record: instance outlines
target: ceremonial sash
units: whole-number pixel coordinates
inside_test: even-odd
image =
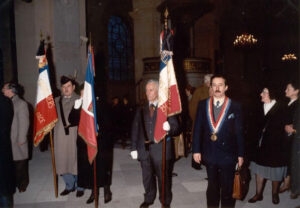
[[[215,122],[213,115],[213,99],[211,96],[207,101],[207,107],[206,105],[207,112],[207,116],[208,122],[211,132],[211,139],[212,141],[216,141],[217,140],[217,136],[216,135],[221,127],[222,127],[223,123],[224,122],[229,108],[231,104],[231,100],[227,97],[225,97],[225,100],[220,113],[218,117]]]

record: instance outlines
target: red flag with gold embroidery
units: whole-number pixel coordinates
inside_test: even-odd
[[[51,88],[49,78],[49,71],[46,56],[45,57],[44,41],[41,41],[37,56],[36,56],[39,61],[39,75],[37,83],[37,94],[35,106],[34,117],[34,145],[37,146],[43,139],[45,135],[51,131],[54,127],[57,120],[57,115],[56,108]]]

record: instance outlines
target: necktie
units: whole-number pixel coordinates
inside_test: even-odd
[[[152,118],[154,114],[155,109],[155,105],[154,104],[150,104],[149,109],[151,119]]]
[[[216,107],[219,108],[220,102],[221,101],[217,101],[216,103]]]

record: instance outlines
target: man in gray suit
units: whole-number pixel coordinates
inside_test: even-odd
[[[131,155],[133,159],[138,159],[140,162],[142,170],[143,183],[145,191],[144,197],[144,201],[140,206],[140,208],[148,208],[155,200],[157,189],[157,183],[158,181],[160,201],[162,201],[161,197],[162,171],[162,156],[163,148],[162,141],[158,143],[154,143],[154,134],[157,110],[158,98],[158,81],[154,80],[149,80],[146,85],[146,94],[148,102],[145,106],[138,108],[132,125],[132,135],[131,133],[132,140]],[[173,159],[172,142],[169,136],[166,140],[166,162],[165,199],[164,207],[169,208],[172,198],[171,186],[172,182],[172,167]],[[177,120],[175,117],[170,117],[163,125],[163,130],[168,131],[168,135],[171,136],[179,133],[179,128]]]
[[[12,125],[11,130],[11,142],[16,174],[16,185],[20,192],[24,192],[29,184],[28,165],[28,142],[27,137],[29,126],[29,112],[27,103],[19,97],[19,88],[16,84],[12,83],[7,83],[3,86],[2,91],[4,95],[12,100],[14,113]]]

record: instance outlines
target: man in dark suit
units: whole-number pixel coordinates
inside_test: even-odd
[[[236,163],[241,167],[243,163],[244,147],[244,141],[242,131],[241,110],[239,104],[226,97],[225,93],[228,88],[225,77],[221,75],[214,75],[211,79],[212,97],[199,102],[198,106],[193,135],[193,159],[198,163],[202,162],[206,167],[208,177],[207,198],[207,204],[209,208],[218,208],[221,200],[221,207],[234,207],[235,201],[232,197],[235,167]]]
[[[11,141],[10,136],[13,117],[14,112],[13,111],[13,105],[11,101],[0,93],[0,125],[1,129],[0,134],[0,207],[13,207],[13,195],[16,189],[15,182],[15,171],[13,159]]]
[[[157,110],[156,108],[158,103],[158,81],[154,80],[149,80],[146,85],[146,94],[148,102],[145,106],[138,108],[132,125],[132,148],[131,155],[133,159],[138,159],[141,165],[142,171],[144,190],[145,188],[144,201],[140,206],[140,208],[148,208],[155,200],[157,190],[156,177],[158,181],[160,201],[161,201],[162,167],[162,162],[163,142],[155,143],[154,140],[154,134]],[[164,206],[165,208],[169,207],[172,199],[171,185],[172,181],[172,165],[173,161],[172,142],[169,136],[171,136],[178,133],[179,128],[177,120],[175,117],[170,117],[163,125],[163,129],[168,132],[168,136],[166,139],[166,146],[165,191],[165,197]]]

